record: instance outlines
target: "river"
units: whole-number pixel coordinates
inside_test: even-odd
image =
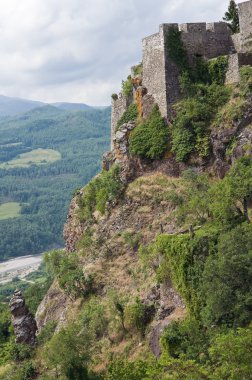
[[[0,263],[0,284],[6,283],[12,280],[13,278],[19,276],[17,277],[23,278],[29,274],[30,273],[37,270],[42,261],[42,256],[44,255],[40,254],[42,255],[33,255],[20,257],[16,258]]]

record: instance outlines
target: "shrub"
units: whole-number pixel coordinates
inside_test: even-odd
[[[114,93],[111,95],[111,97],[114,101],[118,100],[118,94]]]
[[[192,97],[187,98],[178,103],[175,107],[176,115],[173,121],[173,125],[171,129],[172,141],[172,151],[175,155],[178,162],[186,161],[193,152],[197,153],[203,158],[207,156],[210,150],[209,144],[208,129],[219,107],[223,106],[228,100],[230,96],[230,90],[214,83],[209,86],[202,84],[195,84],[193,91],[196,94]],[[187,83],[183,83],[184,91],[189,91],[186,87]]]
[[[209,84],[211,83],[211,78],[210,76],[208,62],[206,61],[201,57],[196,57],[196,61],[194,69],[191,76],[194,83],[198,83]]]
[[[135,302],[126,306],[125,309],[124,315],[125,319],[125,327],[131,331],[135,331],[140,332],[143,337],[144,335],[147,324],[151,321],[154,311],[154,310],[151,306],[149,307],[145,306],[140,300],[138,297]]]
[[[224,323],[230,326],[243,326],[249,323],[252,317],[252,302],[251,298],[252,286],[252,229],[249,224],[245,223],[236,227],[229,232],[222,234],[219,240],[217,254],[209,257],[206,263],[203,275],[203,283],[202,292],[204,295],[206,305],[202,313],[205,323],[209,325],[216,324],[220,325]]]
[[[161,159],[167,149],[168,145],[168,128],[165,122],[160,113],[157,105],[155,105],[152,111],[147,120],[138,125],[132,132],[130,136],[130,153],[134,156],[138,156],[142,158],[157,159]]]
[[[12,359],[18,362],[23,360],[32,358],[34,355],[34,348],[28,345],[24,344],[19,344],[12,342],[11,345],[10,350],[10,354]]]
[[[36,368],[33,362],[27,361],[23,366],[21,372],[21,379],[19,380],[31,380],[35,378],[36,376]]]
[[[181,129],[175,126],[172,131],[172,152],[175,153],[177,162],[181,162],[186,161],[190,155],[194,150],[195,143],[194,140],[194,136],[193,132],[187,129]]]
[[[225,335],[221,334],[216,337],[209,351],[213,370],[212,378],[213,380],[226,379],[250,379],[252,371],[252,328],[246,329],[239,329],[235,331],[230,331]]]
[[[207,350],[209,345],[208,337],[204,333],[205,331],[197,320],[190,318],[183,321],[173,322],[166,328],[163,335],[162,334],[161,342],[164,349],[170,356],[176,359],[177,358],[193,360],[202,360],[202,355],[207,354]]]
[[[106,335],[108,323],[108,318],[107,320],[105,309],[100,300],[96,298],[91,298],[88,303],[84,305],[84,310],[81,315],[81,322],[83,325],[84,330],[88,332],[94,339],[100,338],[105,335]]]
[[[182,93],[185,97],[190,97],[195,95],[195,87],[192,81],[191,76],[188,71],[185,71],[180,75],[179,79],[180,89]]]
[[[219,85],[224,85],[226,76],[226,74],[228,67],[228,57],[226,56],[220,56],[220,57],[213,59],[208,62],[208,67],[209,73],[211,80],[212,83],[215,83]]]
[[[125,123],[132,121],[132,122],[136,120],[138,116],[138,111],[137,104],[131,104],[128,108],[123,114],[121,118],[119,120],[117,124],[117,129],[119,129],[119,127]]]
[[[142,61],[141,63],[133,67],[134,76],[142,75],[143,70],[143,66]]]
[[[49,343],[45,347],[43,353],[46,364],[49,368],[55,370],[56,377],[59,377],[59,372],[69,380],[89,380],[88,373],[86,366],[90,357],[90,336],[79,329],[81,328],[76,324],[72,324],[67,328],[62,330],[53,336]]]
[[[114,360],[113,362],[109,364],[107,372],[105,376],[105,380],[139,380],[144,379],[147,373],[147,366],[145,362],[141,361],[130,362],[125,360]]]
[[[57,324],[55,321],[49,321],[43,328],[41,332],[39,334],[37,338],[39,344],[42,345],[49,341],[52,337],[55,331]]]
[[[132,79],[130,75],[128,76],[126,81],[122,81],[122,92],[124,96],[128,97],[132,94],[133,88]]]
[[[62,288],[66,294],[74,298],[87,295],[92,289],[92,284],[93,282],[91,276],[85,275],[83,271],[77,255],[73,254],[69,255],[66,252],[57,250],[44,254],[44,260],[48,271],[50,271],[55,276],[58,281],[60,288]]]
[[[92,221],[93,217],[93,212],[96,210],[100,211],[103,215],[105,212],[107,203],[112,202],[120,197],[124,189],[124,185],[120,179],[120,166],[115,165],[108,171],[104,171],[98,176],[93,179],[85,188],[84,194],[79,200],[79,217],[82,222],[88,220]]]
[[[243,66],[240,70],[240,87],[243,95],[245,96],[251,93],[252,93],[252,67],[250,66]]]

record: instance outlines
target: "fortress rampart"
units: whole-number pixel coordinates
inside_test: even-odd
[[[232,35],[228,26],[225,22],[203,23],[190,23],[180,24],[172,23],[160,25],[159,32],[143,39],[142,44],[142,49],[143,57],[142,61],[143,67],[141,87],[145,87],[145,91],[139,91],[143,94],[142,103],[142,110],[150,108],[151,104],[157,103],[161,112],[162,116],[169,119],[173,105],[181,96],[179,82],[180,73],[178,68],[168,55],[165,43],[165,37],[170,28],[174,27],[181,31],[181,37],[187,52],[189,63],[193,66],[197,57],[208,60],[223,56],[229,56],[229,66],[226,79],[226,83],[230,84],[239,82],[239,70],[242,65],[252,65],[252,0],[239,4],[240,33]],[[121,94],[117,100],[113,100],[112,107],[112,143],[114,137],[117,123],[120,118],[129,105],[126,97]],[[135,87],[134,92],[139,93]]]

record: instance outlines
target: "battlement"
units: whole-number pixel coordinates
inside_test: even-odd
[[[206,32],[206,23],[184,23],[179,25],[179,30],[185,33],[204,33]]]

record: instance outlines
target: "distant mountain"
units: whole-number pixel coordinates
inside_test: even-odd
[[[90,110],[94,108],[98,109],[102,109],[104,107],[92,107],[87,105],[83,103],[69,103],[65,102],[47,103],[42,102],[38,101],[29,100],[13,97],[8,97],[0,94],[0,118],[11,116],[15,116],[19,114],[28,112],[36,108],[36,109],[47,106],[51,106],[61,110],[70,111],[83,111]]]
[[[65,110],[71,111],[78,110],[86,110],[94,108],[92,107],[82,103],[70,103],[62,102],[58,102],[56,103],[52,103],[51,105],[60,109]]]
[[[34,101],[11,97],[0,95],[0,117],[9,116],[14,116],[20,113],[23,113],[35,108],[41,107],[45,105],[44,103],[38,101]]]

